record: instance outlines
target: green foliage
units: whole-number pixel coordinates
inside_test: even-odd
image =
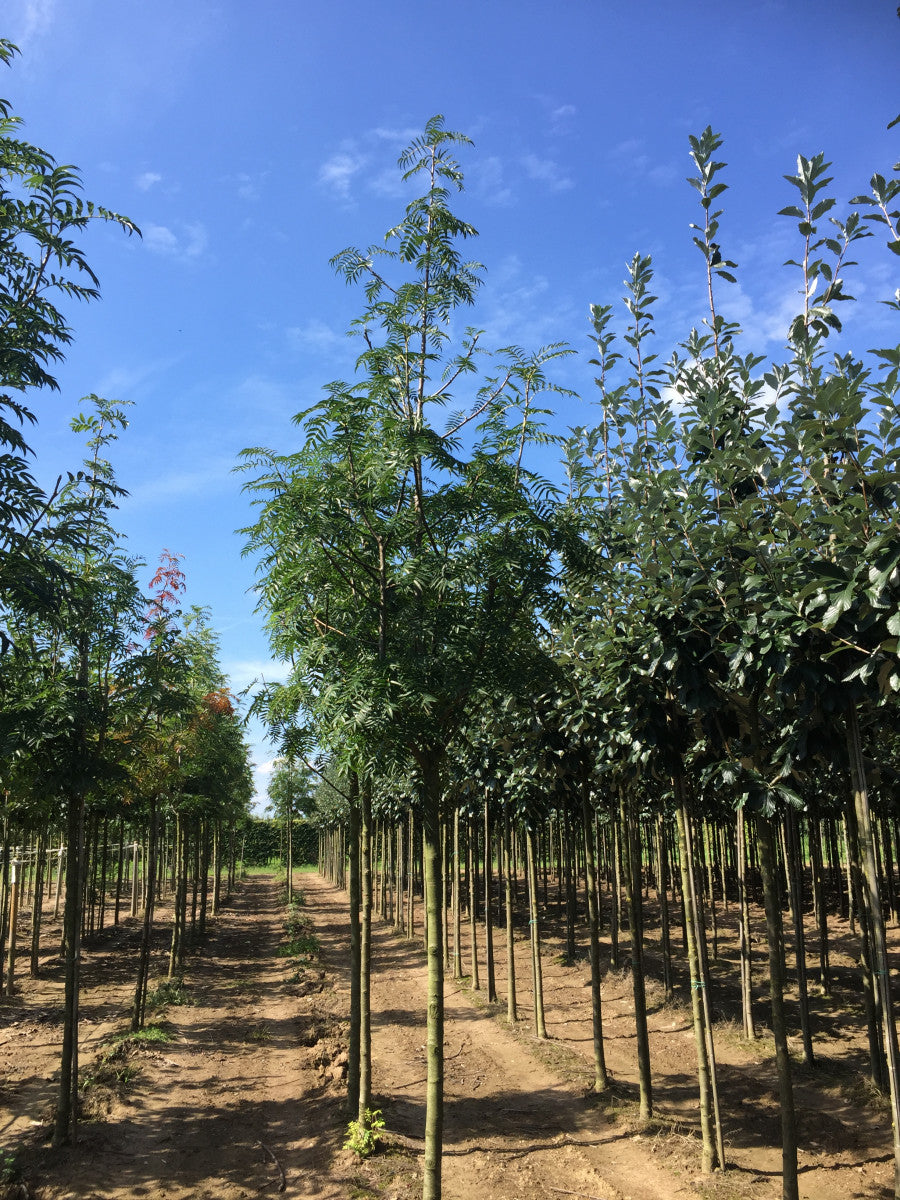
[[[376,1152],[383,1138],[383,1131],[386,1126],[380,1110],[373,1110],[366,1108],[363,1119],[349,1121],[347,1128],[347,1135],[342,1147],[352,1151],[361,1159],[366,1159]]]
[[[149,1012],[164,1012],[170,1005],[179,1006],[190,1005],[194,1003],[189,990],[182,977],[162,980],[147,994],[146,1007]],[[145,1030],[155,1028],[155,1026],[145,1026]]]
[[[297,910],[300,906],[291,904],[286,922],[286,935],[288,940],[278,948],[277,955],[284,958],[297,958],[305,963],[316,961],[320,953],[320,942],[311,929],[309,918]]]
[[[770,812],[781,803],[801,805],[805,775],[815,755],[833,756],[832,715],[866,694],[875,705],[900,687],[896,655],[900,590],[900,547],[896,517],[900,480],[897,427],[898,351],[888,346],[861,357],[845,351],[827,358],[826,342],[842,331],[836,308],[851,300],[842,277],[853,265],[848,252],[871,231],[855,210],[840,218],[823,155],[798,159],[796,174],[785,177],[799,199],[781,213],[796,221],[802,251],[787,264],[801,273],[799,312],[789,324],[790,361],[775,364],[737,350],[743,331],[717,312],[716,284],[736,282],[738,267],[722,250],[723,163],[715,158],[722,141],[710,128],[690,141],[703,220],[692,227],[704,262],[709,308],[704,330],[693,329],[663,368],[653,348],[652,263],[638,254],[632,261],[624,304],[626,354],[617,351],[610,304],[591,307],[602,421],[594,430],[576,430],[567,451],[572,496],[566,521],[569,615],[554,634],[557,655],[569,678],[559,699],[561,732],[591,747],[598,774],[634,785],[669,779],[691,762],[700,795]],[[877,175],[871,196],[852,200],[896,238],[895,190]]]
[[[57,521],[51,529],[46,522],[48,503],[57,500],[57,492],[48,498],[37,484],[28,463],[29,448],[23,429],[36,420],[28,394],[35,389],[58,387],[52,371],[72,339],[72,332],[58,304],[60,298],[90,300],[99,296],[97,279],[72,236],[84,231],[92,221],[113,222],[130,233],[139,231],[128,219],[83,199],[79,174],[73,167],[58,165],[50,154],[20,139],[21,118],[12,114],[9,102],[0,99],[0,531],[0,652],[11,645],[7,608],[48,616],[57,610],[65,574],[49,549],[77,545],[78,529]],[[18,50],[10,41],[0,40],[0,60],[9,65]]]
[[[18,1182],[21,1178],[22,1170],[20,1165],[14,1152],[5,1150],[0,1150],[0,1183],[5,1184],[13,1184]]]
[[[435,117],[399,159],[405,179],[424,178],[428,186],[379,246],[341,250],[332,263],[348,283],[364,285],[366,308],[352,326],[362,343],[356,382],[328,384],[323,399],[296,417],[304,432],[303,449],[285,456],[261,448],[245,451],[245,467],[259,472],[249,487],[255,493],[259,521],[247,531],[248,551],[259,557],[261,606],[267,613],[273,651],[294,664],[290,681],[260,697],[258,708],[283,740],[299,725],[335,759],[337,792],[342,765],[381,769],[442,755],[470,709],[489,704],[503,687],[533,671],[538,652],[536,606],[551,602],[554,585],[553,489],[527,468],[526,446],[551,440],[543,429],[542,395],[560,390],[547,376],[548,368],[568,350],[554,344],[529,355],[515,346],[488,353],[478,329],[466,329],[454,348],[458,309],[473,304],[481,279],[481,264],[463,259],[459,246],[477,232],[449,208],[451,193],[462,189],[462,172],[453,151],[469,141]],[[435,418],[455,405],[442,429]]]
[[[130,1046],[164,1044],[173,1041],[173,1034],[159,1023],[150,1023],[138,1030],[118,1035],[113,1040],[113,1046],[109,1053],[113,1055]]]
[[[265,867],[280,866],[284,852],[284,833],[283,822],[277,819],[248,816],[241,826],[241,835],[244,840],[244,861],[249,866],[261,866]],[[295,864],[314,864],[317,857],[318,836],[315,828],[305,822],[295,819],[293,829],[293,848]]]

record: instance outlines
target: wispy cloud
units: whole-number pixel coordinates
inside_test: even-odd
[[[750,295],[739,283],[721,291],[718,304],[719,310],[726,319],[740,323],[744,339],[749,345],[761,348],[775,342],[782,344],[786,342],[790,324],[802,306],[802,300],[794,288],[786,287],[777,295],[772,294],[762,297]]]
[[[610,165],[618,172],[645,180],[656,186],[663,187],[669,186],[682,176],[684,172],[672,162],[657,162],[649,152],[645,141],[637,137],[624,140],[613,147],[609,154]]]
[[[532,180],[546,184],[551,191],[561,191],[570,189],[574,186],[574,182],[553,159],[543,159],[533,154],[526,154],[521,160],[521,164],[528,178]]]
[[[486,202],[498,206],[506,206],[513,202],[514,196],[512,188],[507,184],[503,161],[497,156],[490,156],[478,161],[470,172],[475,193]]]
[[[407,144],[414,138],[421,134],[421,129],[409,127],[400,129],[394,129],[383,127],[378,127],[371,132],[373,132],[373,136],[381,140],[403,145]]]
[[[12,6],[12,13],[6,12],[6,23],[13,32],[13,40],[23,50],[36,39],[48,33],[54,22],[57,11],[57,0],[21,0],[21,2]]]
[[[528,273],[518,256],[509,256],[491,272],[481,298],[479,322],[486,332],[485,345],[515,344],[533,348],[565,339],[578,320],[568,300],[555,299],[552,295],[549,282],[544,275]]]
[[[320,166],[318,177],[320,185],[340,198],[346,200],[351,197],[351,185],[369,161],[368,156],[348,150],[344,150],[335,154]]]
[[[312,318],[302,325],[287,328],[287,337],[292,346],[306,350],[311,350],[323,353],[327,353],[345,345],[347,340],[345,336],[336,332],[319,318]]]
[[[143,507],[158,504],[165,504],[191,496],[201,495],[207,499],[216,492],[227,490],[234,491],[238,486],[232,473],[233,462],[231,458],[219,457],[196,470],[173,471],[168,474],[155,475],[152,479],[129,488],[129,496],[122,505]]]
[[[183,223],[177,232],[167,226],[150,223],[143,224],[143,245],[153,253],[180,259],[195,259],[202,255],[208,245],[208,238],[206,230],[202,223]]]
[[[162,181],[162,175],[156,172],[151,171],[147,171],[140,174],[135,181],[135,186],[141,191],[147,192],[153,187]]]
[[[268,170],[255,173],[240,172],[233,176],[226,177],[228,183],[234,186],[238,198],[245,201],[254,202],[260,199],[264,185],[269,175]]]

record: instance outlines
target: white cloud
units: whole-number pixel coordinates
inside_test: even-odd
[[[154,186],[162,181],[162,177],[159,173],[151,171],[146,171],[139,175],[135,181],[135,186],[140,190],[145,192],[149,190]]]
[[[555,118],[559,118],[573,116],[576,114],[577,110],[575,106],[570,104],[565,104],[554,109],[551,115]]]
[[[312,318],[303,325],[288,328],[287,335],[291,344],[297,347],[322,352],[328,352],[347,342],[345,336],[336,332],[319,318]]]
[[[193,259],[202,255],[208,245],[208,237],[204,226],[200,223],[184,223],[177,234],[167,226],[148,223],[143,226],[143,243],[151,252],[175,258],[186,259]]]
[[[382,127],[377,127],[373,132],[373,136],[381,140],[397,143],[405,145],[421,134],[421,130],[416,128],[394,129]]]
[[[613,147],[609,154],[610,161],[614,169],[621,173],[645,179],[655,186],[667,187],[683,177],[683,168],[670,162],[657,162],[650,156],[644,139],[632,138],[624,140]]]
[[[557,191],[568,190],[574,186],[573,180],[565,174],[556,162],[550,159],[542,159],[533,154],[527,154],[520,160],[528,178],[547,184],[551,191]]]
[[[156,253],[171,254],[176,254],[178,250],[178,237],[167,227],[149,223],[143,227],[143,243],[147,248]]]
[[[22,51],[34,40],[48,33],[55,20],[58,0],[24,0],[15,7],[12,14],[5,12],[6,22],[12,30],[12,39]]]
[[[802,298],[794,288],[788,288],[779,295],[775,295],[759,300],[745,292],[740,283],[719,290],[718,309],[727,320],[738,322],[742,329],[742,340],[756,348],[772,342],[785,343],[791,322],[802,308]]]
[[[578,320],[568,300],[553,299],[547,277],[528,273],[517,256],[508,256],[489,276],[482,294],[479,323],[485,331],[484,345],[498,346],[512,344],[535,348],[543,344],[564,340]],[[555,377],[559,377],[559,371],[550,373]]]
[[[238,198],[247,201],[256,201],[260,198],[263,186],[269,175],[269,171],[263,171],[255,174],[241,172],[233,176],[226,177],[226,181],[234,185]]]
[[[321,186],[333,192],[342,199],[350,199],[351,183],[369,161],[367,156],[349,151],[341,151],[330,158],[320,168],[318,178]]]
[[[122,502],[122,506],[150,506],[190,496],[202,495],[208,499],[213,493],[228,489],[235,490],[238,486],[232,473],[233,462],[231,458],[221,457],[194,471],[176,471],[166,475],[155,475],[152,479],[128,488],[129,498]]]
[[[513,190],[506,184],[503,161],[497,156],[490,156],[477,162],[469,173],[474,185],[473,190],[488,203],[499,206],[509,205],[513,200]]]

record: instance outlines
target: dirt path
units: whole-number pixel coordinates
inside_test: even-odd
[[[286,1196],[312,1200],[329,1200],[347,1195],[339,1171],[333,1179],[332,1158],[341,1155],[339,1133],[343,1110],[339,1068],[323,1076],[317,1060],[338,1053],[341,1029],[334,996],[318,968],[298,971],[296,963],[277,954],[284,937],[284,910],[274,878],[248,879],[218,919],[201,952],[189,961],[187,1003],[169,1005],[162,1025],[172,1040],[140,1046],[102,1071],[94,1096],[88,1088],[87,1105],[106,1109],[101,1120],[81,1123],[78,1145],[56,1154],[37,1145],[38,1130],[31,1131],[41,1200],[123,1200],[137,1196],[149,1200],[229,1200],[277,1192],[284,1171]],[[105,1006],[117,1008],[117,1019],[87,1030],[82,1049],[82,1070],[90,1075],[99,1043],[114,1028],[125,1030],[134,958],[127,956],[127,983],[108,985],[109,952],[88,952],[85,974],[85,1008],[88,1018],[102,988]],[[5,1124],[3,1144],[11,1147],[24,1128],[46,1122],[48,1097],[19,1086],[8,1099],[10,1118]],[[38,1044],[28,1010],[10,1032],[29,1055],[58,1054],[58,1029],[54,1024]],[[116,1070],[128,1081],[116,1083]]]
[[[406,941],[378,922],[373,935],[373,1045],[375,1105],[384,1110],[390,1150],[361,1164],[343,1148],[346,1023],[349,995],[347,897],[316,874],[304,874],[304,914],[322,947],[319,960],[280,956],[286,937],[278,884],[271,876],[246,880],[188,965],[186,1004],[169,1004],[161,1023],[172,1039],[131,1048],[107,1061],[110,1035],[127,1027],[137,929],[132,921],[106,932],[85,952],[82,1069],[96,1081],[85,1095],[102,1119],[82,1124],[78,1145],[54,1155],[44,1143],[59,1047],[61,991],[58,962],[48,957],[40,981],[24,980],[18,997],[0,1002],[0,1149],[15,1151],[39,1200],[223,1200],[280,1194],[300,1200],[412,1200],[420,1191],[421,1135],[424,1123],[424,958],[418,941]],[[778,1122],[769,1065],[727,1045],[723,1057],[731,1097],[726,1118],[735,1170],[709,1181],[698,1178],[699,1148],[693,1136],[679,1136],[676,1113],[686,1134],[695,1118],[692,1041],[686,1014],[677,1007],[650,1003],[654,1064],[667,1082],[659,1091],[665,1134],[641,1132],[630,1120],[634,1049],[627,977],[609,973],[604,988],[608,1062],[617,1082],[618,1112],[605,1110],[585,1094],[590,1035],[586,964],[563,965],[551,940],[546,965],[548,1044],[530,1037],[528,980],[521,980],[522,1026],[514,1033],[462,984],[446,981],[446,1104],[444,1182],[447,1200],[529,1200],[569,1195],[614,1200],[665,1200],[699,1190],[713,1197],[776,1199],[780,1192],[777,1157],[759,1131]],[[801,1196],[810,1200],[874,1199],[890,1194],[889,1136],[880,1113],[852,1106],[841,1093],[814,1092],[798,1080],[807,1138],[801,1165]],[[161,929],[154,967],[164,973],[165,929]]]

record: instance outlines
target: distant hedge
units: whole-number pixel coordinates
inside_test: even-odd
[[[286,855],[286,832],[284,822],[279,819],[250,817],[238,834],[243,843],[243,859],[247,866],[264,866],[274,859],[284,859]],[[316,828],[297,818],[293,824],[293,856],[295,865],[316,864],[318,852],[318,834]]]

